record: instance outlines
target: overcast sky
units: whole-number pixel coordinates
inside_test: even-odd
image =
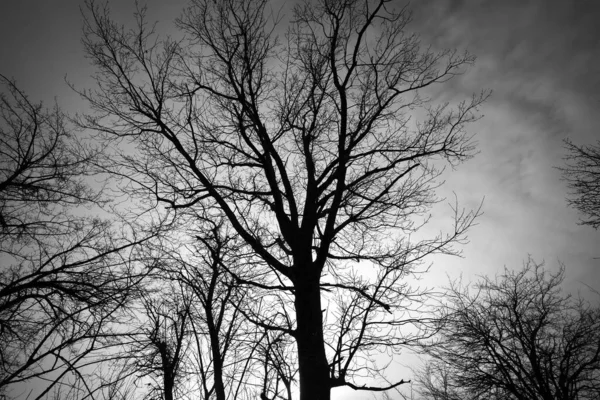
[[[554,269],[560,260],[566,265],[569,289],[576,289],[583,282],[600,290],[600,258],[600,231],[578,225],[578,214],[565,205],[566,188],[555,167],[562,165],[563,139],[569,138],[579,145],[595,143],[600,137],[600,34],[597,22],[600,18],[600,0],[474,0],[470,1],[414,0],[411,5],[414,12],[413,30],[421,34],[423,43],[439,48],[465,49],[477,56],[477,64],[465,74],[444,87],[442,94],[450,100],[463,98],[483,89],[492,89],[493,95],[483,108],[484,118],[468,128],[476,134],[480,152],[476,157],[449,173],[442,195],[455,192],[464,206],[476,206],[485,196],[484,214],[470,234],[470,243],[464,247],[464,259],[437,258],[431,282],[445,283],[444,272],[454,276],[461,273],[468,277],[500,271],[504,267],[519,268],[528,255]],[[65,76],[79,87],[91,86],[88,79],[93,71],[84,58],[80,41],[81,21],[79,8],[84,2],[75,0],[22,0],[0,2],[0,73],[14,78],[33,100],[42,99],[50,105],[55,97],[65,111],[84,111],[86,106],[64,83]],[[150,19],[160,21],[159,30],[168,32],[186,1],[153,1],[148,2]],[[112,13],[124,22],[129,18],[133,9],[133,0],[120,0],[111,2]],[[290,13],[292,1],[282,9]]]
[[[472,200],[485,196],[484,215],[470,236],[472,242],[465,249],[465,259],[458,262],[470,273],[483,269],[493,271],[505,266],[517,268],[528,254],[554,268],[559,260],[565,263],[572,288],[582,281],[600,289],[600,259],[592,259],[600,256],[600,232],[577,224],[578,214],[565,206],[566,189],[555,167],[562,164],[564,138],[569,138],[579,144],[594,144],[600,137],[600,35],[597,22],[600,17],[600,1],[525,1],[521,0],[485,1],[426,1],[413,1],[416,28],[425,41],[439,47],[466,49],[478,57],[476,66],[451,86],[452,96],[461,96],[485,88],[493,90],[493,94],[484,108],[485,117],[475,126],[480,152],[477,157],[449,176],[446,187]]]
[[[577,225],[578,214],[565,206],[566,189],[555,166],[561,166],[563,153],[562,140],[568,137],[578,144],[594,143],[600,136],[600,34],[596,25],[600,15],[600,0],[478,1],[463,1],[420,0],[411,2],[415,20],[410,27],[421,34],[424,43],[440,48],[465,49],[477,56],[476,66],[443,88],[445,97],[459,99],[484,89],[493,89],[493,95],[483,108],[484,118],[469,128],[476,133],[480,152],[477,157],[448,174],[444,194],[454,191],[465,205],[475,205],[485,196],[484,214],[470,236],[471,243],[465,247],[465,258],[461,260],[443,260],[443,271],[481,274],[507,267],[518,267],[528,254],[554,268],[559,259],[567,265],[570,279],[600,286],[600,258],[600,232]],[[51,105],[54,97],[66,111],[82,111],[86,106],[64,83],[65,76],[79,87],[89,86],[88,78],[93,71],[84,57],[80,41],[82,0],[23,0],[2,2],[0,6],[0,73],[16,79],[33,99],[42,99]],[[159,30],[168,32],[186,1],[181,0],[165,2],[155,0],[148,2],[150,19],[159,21]],[[120,0],[111,3],[113,14],[124,22],[130,19],[134,1]]]

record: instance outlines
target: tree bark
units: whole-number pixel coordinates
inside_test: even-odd
[[[220,346],[221,342],[219,337],[220,333],[220,322],[215,320],[215,316],[213,313],[213,303],[215,300],[215,290],[220,277],[218,266],[218,259],[215,258],[212,268],[212,273],[208,291],[208,295],[204,306],[206,315],[206,319],[211,346],[212,358],[214,373],[214,385],[216,400],[225,400],[226,398],[225,387],[223,379],[223,359]],[[220,253],[221,248],[220,247],[213,257],[219,257],[216,254]]]
[[[174,383],[170,376],[167,376],[168,372],[166,372],[163,380],[164,388],[164,392],[165,400],[172,400],[174,399],[173,395]]]
[[[226,400],[225,388],[223,380],[223,364],[219,338],[219,332],[215,324],[210,306],[207,306],[207,320],[211,345],[211,350],[213,359],[214,377],[214,384],[216,400]]]
[[[330,381],[328,364],[325,351],[324,342],[320,293],[318,279],[311,279],[301,278],[296,283],[295,305],[297,318],[296,340],[298,351],[300,387],[300,400],[330,400]]]
[[[167,345],[163,342],[158,342],[157,345],[158,346],[162,361],[163,375],[163,386],[164,396],[165,400],[173,400],[174,382],[174,367],[168,354]]]

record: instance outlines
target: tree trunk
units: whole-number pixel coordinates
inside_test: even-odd
[[[213,361],[214,375],[214,384],[216,400],[226,400],[225,389],[223,379],[223,366],[221,350],[220,349],[219,332],[214,322],[212,311],[209,306],[207,310],[207,319],[211,344],[211,349]]]
[[[220,278],[220,274],[218,269],[217,260],[215,259],[212,271],[212,274],[207,296],[206,302],[204,305],[208,330],[211,346],[212,358],[214,373],[214,385],[216,400],[226,400],[224,381],[223,383],[223,362],[220,343],[221,343],[219,336],[220,334],[213,312],[213,303],[215,300],[214,296],[217,284]]]
[[[298,351],[300,388],[300,400],[330,400],[330,387],[329,370],[325,352],[321,303],[318,279],[314,280],[300,279],[296,284],[295,303],[297,322],[297,333],[296,338]]]
[[[168,348],[165,342],[159,340],[155,342],[161,357],[162,368],[163,382],[163,386],[164,396],[165,400],[173,400],[174,380],[174,367],[172,361],[169,356]]]
[[[173,400],[174,398],[173,394],[174,388],[174,379],[170,366],[168,366],[164,372],[163,380],[163,384],[164,396],[165,400]]]

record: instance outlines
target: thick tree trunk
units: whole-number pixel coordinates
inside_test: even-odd
[[[174,382],[174,370],[173,366],[172,361],[169,356],[167,345],[163,342],[159,340],[155,342],[161,357],[162,367],[163,382],[163,386],[164,396],[165,400],[173,400]]]
[[[214,264],[206,302],[204,306],[205,310],[209,336],[211,345],[212,358],[214,373],[214,382],[215,396],[216,400],[226,400],[225,388],[223,380],[223,363],[221,351],[221,342],[219,337],[220,333],[213,312],[213,304],[215,291],[220,275],[215,259],[215,266]]]
[[[296,282],[295,304],[297,321],[297,334],[296,338],[298,350],[300,387],[300,400],[330,400],[330,386],[329,371],[324,344],[322,313],[318,279],[308,283],[301,278],[301,282]]]
[[[164,396],[165,400],[173,400],[174,398],[173,394],[174,388],[174,379],[172,370],[169,365],[163,372],[163,382]]]
[[[211,344],[211,349],[213,361],[214,373],[214,384],[216,400],[225,400],[226,398],[225,389],[223,379],[223,369],[222,356],[220,348],[219,333],[214,322],[212,314],[212,310],[208,310],[207,318],[209,327],[209,333]]]

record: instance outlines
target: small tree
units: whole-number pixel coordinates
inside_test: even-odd
[[[419,395],[418,399],[437,400],[476,400],[467,394],[469,392],[462,388],[456,387],[453,381],[453,371],[448,365],[442,361],[433,361],[426,364],[421,371],[417,371],[416,376],[417,390]]]
[[[546,399],[597,399],[600,395],[600,308],[580,299],[576,299],[561,293],[560,286],[564,278],[564,267],[556,274],[547,274],[541,265],[529,260],[521,271],[507,271],[496,279],[483,278],[477,285],[475,294],[459,284],[452,285],[447,296],[448,300],[444,307],[445,324],[442,329],[439,343],[427,349],[427,354],[434,358],[429,371],[444,372],[433,374],[436,379],[424,379],[425,398],[435,398],[436,393],[461,393],[461,398]]]
[[[566,166],[559,168],[562,172],[563,178],[567,183],[570,197],[567,202],[584,216],[581,221],[581,225],[588,225],[597,230],[600,226],[600,140],[596,145],[578,146],[566,139],[565,144],[568,153],[564,158]]]
[[[159,201],[189,217],[199,214],[223,216],[242,241],[256,280],[240,280],[270,293],[274,299],[287,299],[278,313],[282,326],[252,319],[264,327],[293,336],[297,349],[301,400],[329,399],[332,387],[344,386],[367,390],[383,390],[405,383],[401,378],[383,386],[367,385],[363,380],[373,377],[375,347],[396,351],[408,341],[395,339],[402,325],[419,319],[409,318],[405,302],[411,298],[400,284],[429,253],[457,254],[451,245],[463,240],[477,213],[457,212],[452,232],[419,241],[413,239],[435,198],[434,191],[443,163],[455,165],[471,157],[475,146],[463,127],[476,119],[474,112],[486,96],[475,96],[452,109],[446,105],[433,106],[421,95],[424,89],[452,78],[473,62],[473,57],[450,51],[435,53],[421,47],[417,37],[405,31],[411,15],[406,9],[394,9],[390,1],[306,1],[295,6],[284,41],[275,34],[278,20],[269,11],[267,1],[194,0],[178,22],[186,37],[180,42],[156,39],[139,10],[137,28],[128,31],[111,20],[107,9],[90,4],[84,38],[87,54],[97,68],[97,89],[81,93],[99,114],[81,120],[81,124],[102,134],[104,140],[116,146],[108,168],[131,183],[126,188],[144,198]],[[340,311],[328,315],[347,318],[339,337],[352,337],[352,342],[328,349],[326,339],[337,326],[327,321],[328,290],[353,297],[352,304],[341,304]],[[412,112],[423,120],[416,122],[409,116]],[[125,147],[136,152],[120,152]]]

